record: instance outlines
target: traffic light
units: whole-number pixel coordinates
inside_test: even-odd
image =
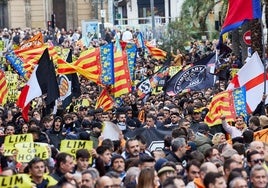
[[[52,14],[51,17],[51,25],[52,29],[55,29],[56,25],[56,18],[55,14]]]

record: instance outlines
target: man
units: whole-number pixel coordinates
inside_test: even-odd
[[[113,184],[113,182],[112,178],[111,178],[107,176],[103,176],[99,178],[96,183],[96,188],[112,188]]]
[[[167,178],[171,177],[175,177],[176,176],[176,172],[174,168],[170,166],[163,166],[157,173],[157,174],[159,178],[160,184],[163,184]]]
[[[200,173],[199,175],[201,163],[198,161],[194,159],[192,160],[191,161],[187,163],[186,170],[187,177],[186,175],[184,180],[185,184],[187,184],[192,181],[195,179],[193,178],[200,178]]]
[[[216,165],[210,162],[206,162],[202,164],[200,168],[200,177],[198,178],[194,178],[194,180],[188,183],[186,187],[187,188],[205,188],[204,181],[204,179],[207,173],[211,172],[218,173],[218,169],[217,169]]]
[[[126,116],[125,112],[121,111],[120,111],[116,113],[116,120],[113,121],[113,123],[114,123],[118,126],[121,131],[123,131],[124,134],[127,128],[126,123]]]
[[[185,139],[180,137],[172,140],[171,147],[172,150],[171,151],[166,158],[169,162],[170,161],[177,163],[181,163],[184,167],[186,164],[186,160],[184,158],[186,153],[187,147],[187,145]]]
[[[224,171],[224,177],[226,181],[227,181],[230,174],[233,169],[238,168],[239,168],[239,164],[234,160],[232,159],[228,159],[224,161],[223,169]]]
[[[45,163],[42,159],[38,158],[33,158],[28,164],[29,174],[32,181],[35,185],[35,187],[40,188],[44,187],[48,187],[56,184],[57,182],[50,176],[45,177],[45,171],[46,167]]]
[[[99,178],[99,174],[97,170],[94,168],[90,168],[82,172],[82,186],[86,186],[86,188],[94,188],[97,180]]]
[[[248,188],[248,184],[246,180],[244,179],[246,178],[241,177],[237,177],[233,179],[229,184],[229,188]]]
[[[102,124],[100,122],[96,121],[95,120],[92,124],[92,131],[90,133],[90,140],[94,141],[93,142],[93,148],[97,148],[99,144],[99,140],[98,139],[101,134],[102,128]]]
[[[72,156],[72,155],[69,154],[64,152],[60,152],[56,157],[55,171],[50,175],[54,178],[54,179],[58,181],[58,184],[60,184],[64,182],[73,180],[74,178],[74,177],[72,173],[74,168],[74,160]]]
[[[211,172],[207,173],[204,179],[204,184],[206,188],[226,188],[227,186],[224,178],[222,174],[218,172],[214,173],[216,172]]]
[[[73,174],[80,176],[81,176],[82,172],[88,168],[89,166],[89,162],[90,154],[88,150],[86,149],[80,149],[76,151],[76,162],[77,164],[75,168],[75,173]]]
[[[156,163],[154,158],[148,155],[142,155],[141,157],[140,155],[139,161],[139,165],[138,165],[140,169],[141,170],[147,168],[154,168],[155,164]]]
[[[263,157],[264,155],[264,143],[261,141],[254,141],[250,143],[249,146],[249,150],[251,151],[255,150],[259,152]]]
[[[170,116],[171,121],[172,122],[163,126],[170,129],[176,128],[174,127],[179,127],[179,122],[181,118],[179,113],[177,112],[172,112]]]
[[[146,116],[146,118],[144,128],[156,128],[155,121],[155,117],[153,115],[149,114]]]
[[[138,159],[139,157],[140,152],[140,148],[139,141],[137,139],[133,138],[132,139],[128,139],[126,142],[125,150],[122,154],[122,155],[124,158],[125,159],[134,158]]]
[[[251,169],[256,165],[263,165],[264,161],[264,158],[258,151],[254,150],[253,151],[249,151],[247,154],[247,165],[245,169],[246,169],[248,177],[249,176],[250,176]]]
[[[262,130],[261,129],[260,121],[258,117],[256,116],[252,116],[252,118],[251,116],[249,120],[249,124],[248,128],[255,132]]]
[[[252,186],[250,187],[257,188],[267,188],[268,184],[268,176],[267,172],[264,167],[258,164],[259,165],[254,166],[251,171],[250,176],[250,181]]]
[[[125,159],[122,157],[124,156],[118,155],[117,154],[113,156],[111,160],[111,166],[112,170],[118,173],[121,179],[123,179],[124,178],[126,174],[125,169]]]

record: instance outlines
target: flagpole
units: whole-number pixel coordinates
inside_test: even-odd
[[[260,23],[261,27],[262,39],[262,47],[263,45],[262,54],[262,61],[264,68],[264,91],[263,93],[265,96],[266,92],[266,85],[267,73],[266,66],[266,62],[265,53],[266,55],[265,50],[266,50],[265,45],[264,35],[263,31],[264,31],[263,27],[262,18],[259,18]]]

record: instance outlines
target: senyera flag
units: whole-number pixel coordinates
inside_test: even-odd
[[[262,18],[260,17],[262,16],[261,9],[261,1],[259,0],[229,0],[228,8],[227,12],[222,28],[220,35],[220,45],[222,42],[222,35],[225,33],[235,29],[239,27],[249,20]]]
[[[45,101],[47,106],[51,105],[55,100],[59,98],[59,89],[56,77],[55,70],[53,63],[50,59],[48,51],[48,49],[45,49],[43,53],[30,78],[27,83],[22,90],[17,102],[17,106],[21,108],[22,110],[22,115],[25,120],[28,121],[28,112],[30,107],[30,103],[34,98],[39,97],[44,94],[46,94],[46,98]]]

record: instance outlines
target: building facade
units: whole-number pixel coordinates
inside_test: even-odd
[[[114,25],[123,25],[136,26],[140,24],[151,24],[151,11],[152,13],[151,2],[154,2],[154,14],[156,23],[166,23],[171,20],[179,17],[182,3],[184,2],[180,0],[104,0],[0,0],[0,27],[17,28],[46,28],[49,21],[51,21],[51,15],[55,13],[56,26],[60,28],[70,29],[74,29],[82,25],[81,24],[82,20],[97,20],[101,23],[101,17],[106,22],[112,23]]]

